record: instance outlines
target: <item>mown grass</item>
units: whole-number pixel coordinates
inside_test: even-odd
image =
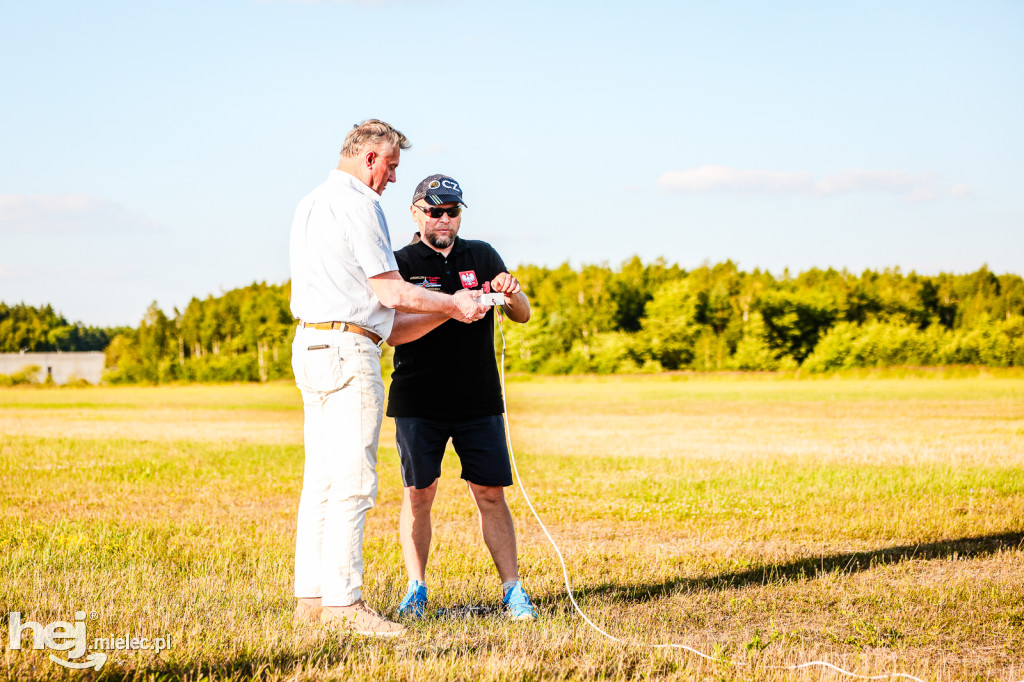
[[[527,491],[566,556],[578,600],[590,617],[617,637],[633,643],[682,643],[745,665],[708,662],[685,652],[611,643],[582,623],[568,600],[556,558],[516,488],[509,494],[519,533],[522,575],[545,617],[535,625],[512,624],[496,616],[470,621],[428,617],[398,641],[382,642],[291,624],[292,547],[302,462],[300,402],[293,385],[0,390],[0,632],[6,645],[7,612],[45,623],[88,611],[88,634],[171,635],[172,648],[161,653],[117,651],[100,671],[66,671],[38,652],[1,647],[6,679],[198,680],[439,679],[560,679],[843,680],[822,668],[792,673],[772,668],[822,658],[867,676],[897,670],[931,680],[1020,680],[1024,673],[1024,380],[1014,374],[955,377],[913,373],[804,380],[766,375],[511,379],[508,389],[513,439]],[[435,513],[435,540],[429,568],[432,607],[499,603],[497,582],[454,456],[447,461]],[[382,611],[395,608],[405,584],[397,536],[400,481],[391,425],[386,419],[379,465],[381,494],[367,521],[365,596]]]

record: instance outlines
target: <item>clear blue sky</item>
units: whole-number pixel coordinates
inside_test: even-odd
[[[966,272],[987,264],[997,272],[1024,273],[1024,2],[540,2],[496,3],[460,1],[294,2],[265,0],[77,2],[41,0],[0,5],[0,131],[0,301],[52,304],[68,318],[92,324],[136,324],[153,299],[165,309],[258,280],[286,281],[288,227],[296,202],[335,166],[341,141],[351,124],[372,116],[392,122],[414,142],[382,200],[396,248],[414,231],[406,206],[417,180],[436,171],[450,174],[463,184],[468,205],[461,234],[492,242],[509,264],[618,263],[634,254],[692,266],[732,258],[742,269],[871,268]]]

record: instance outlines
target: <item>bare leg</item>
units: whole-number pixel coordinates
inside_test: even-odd
[[[432,534],[430,512],[437,488],[438,481],[436,480],[428,487],[422,490],[411,487],[405,487],[400,517],[400,537],[403,555],[410,580],[424,581]]]
[[[505,499],[503,486],[481,486],[468,482],[471,495],[478,509],[482,534],[503,583],[518,580],[517,554],[515,533],[513,520]]]

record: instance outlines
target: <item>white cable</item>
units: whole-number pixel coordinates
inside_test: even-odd
[[[503,316],[501,307],[496,305],[499,331],[502,341],[500,378],[504,415],[505,432],[511,464],[519,485],[519,489],[530,510],[554,549],[561,565],[564,580],[569,598],[576,611],[587,624],[603,636],[613,641],[628,645],[643,646],[654,648],[676,648],[685,650],[709,661],[717,663],[724,663],[739,667],[748,666],[746,662],[714,657],[686,645],[673,643],[655,644],[628,642],[612,635],[594,623],[583,611],[576,601],[570,582],[566,564],[559,548],[533,506],[526,491],[517,467],[510,436],[507,404],[505,396],[505,364],[506,342],[503,331]],[[813,661],[789,666],[766,666],[770,669],[783,670],[795,670],[817,666],[828,668],[849,677],[866,680],[877,680],[901,678],[918,682],[925,682],[922,679],[905,673],[887,673],[875,676],[865,676],[847,671],[825,661]]]

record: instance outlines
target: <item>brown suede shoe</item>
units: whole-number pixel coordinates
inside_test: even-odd
[[[338,626],[365,636],[394,637],[404,634],[406,628],[400,624],[383,618],[361,600],[349,606],[339,607],[323,607],[320,616],[321,623],[331,626]]]
[[[320,596],[315,598],[299,598],[297,604],[293,617],[293,621],[298,624],[312,623],[316,622],[319,618],[323,609]]]

